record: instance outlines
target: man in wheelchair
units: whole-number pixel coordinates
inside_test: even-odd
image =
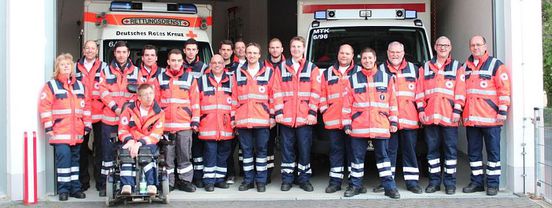
[[[145,179],[147,186],[147,195],[153,195],[157,194],[156,162],[153,156],[157,153],[157,144],[163,133],[163,125],[165,118],[164,112],[154,100],[155,97],[154,86],[150,84],[142,84],[138,86],[137,93],[138,97],[136,101],[126,106],[120,116],[118,136],[122,146],[119,152],[119,156],[121,163],[120,171],[121,189],[121,195],[131,195],[136,184],[136,165],[143,167],[142,171],[144,172]],[[138,164],[134,162],[137,157]]]

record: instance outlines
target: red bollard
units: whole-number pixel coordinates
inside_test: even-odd
[[[36,156],[37,146],[36,144],[37,140],[36,131],[33,131],[33,139],[28,138],[27,132],[24,132],[24,193],[23,200],[25,205],[35,204],[38,202],[37,197],[37,154]]]

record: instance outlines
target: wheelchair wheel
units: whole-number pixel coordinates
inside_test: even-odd
[[[170,194],[169,186],[169,182],[168,178],[164,178],[166,179],[161,182],[162,190],[162,203],[164,204],[168,204],[169,202],[169,192]]]
[[[114,205],[114,185],[113,181],[112,176],[107,176],[109,177],[107,181],[106,182],[106,206],[110,206]],[[111,177],[111,181],[110,179]]]

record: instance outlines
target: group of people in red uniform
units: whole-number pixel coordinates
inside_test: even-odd
[[[39,99],[39,112],[49,143],[54,145],[59,199],[66,200],[70,197],[85,198],[83,191],[90,187],[88,170],[89,156],[93,155],[95,186],[101,196],[105,196],[106,175],[113,169],[116,148],[128,150],[134,158],[142,147],[155,152],[163,150],[167,162],[170,187],[193,193],[198,186],[210,192],[217,188],[226,189],[235,180],[234,151],[239,143],[240,167],[244,177],[238,191],[256,188],[257,192],[265,192],[271,178],[274,161],[275,134],[279,134],[281,154],[281,191],[289,191],[295,184],[307,192],[315,190],[309,180],[312,173],[310,157],[314,126],[320,113],[330,141],[330,181],[324,192],[333,193],[341,190],[344,179],[348,182],[344,196],[349,197],[368,192],[363,185],[366,151],[370,141],[373,145],[381,184],[372,190],[393,198],[400,198],[395,179],[397,152],[402,153],[402,170],[407,191],[424,193],[418,182],[420,172],[415,150],[419,129],[423,127],[423,136],[428,146],[429,182],[425,193],[439,192],[443,183],[446,194],[455,194],[456,188],[458,126],[461,122],[466,128],[472,182],[462,191],[468,193],[486,190],[487,195],[497,195],[500,172],[500,132],[510,105],[510,75],[503,63],[488,54],[485,37],[477,35],[468,41],[471,54],[463,65],[451,57],[452,43],[443,35],[435,40],[436,56],[419,67],[406,60],[404,45],[396,40],[388,44],[387,60],[378,62],[376,51],[366,47],[358,53],[347,42],[339,46],[335,63],[323,71],[304,57],[306,40],[300,36],[290,39],[289,46],[291,57],[285,59],[283,43],[277,38],[270,40],[268,47],[269,57],[261,61],[262,47],[256,43],[221,41],[218,54],[212,56],[207,64],[198,59],[198,43],[190,38],[182,48],[168,51],[166,68],[157,67],[157,49],[151,45],[143,47],[140,67],[129,60],[130,50],[124,41],[117,42],[113,48],[113,60],[108,64],[97,59],[98,49],[94,41],[84,42],[83,57],[74,63],[71,54],[62,54],[56,58],[54,77],[45,84]],[[131,194],[136,185],[134,164],[124,164],[120,166],[121,194]],[[152,162],[144,167],[148,195],[157,193],[158,180],[155,175],[156,163]],[[487,153],[487,163],[484,169],[482,153],[483,142]],[[360,65],[353,62],[356,55],[360,56]],[[94,136],[91,149],[89,142],[91,132]]]

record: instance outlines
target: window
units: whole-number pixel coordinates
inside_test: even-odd
[[[141,59],[143,46],[148,44],[153,45],[158,48],[158,59],[157,63],[159,67],[167,67],[167,55],[170,50],[175,48],[183,50],[184,45],[185,41],[179,41],[157,40],[125,40],[130,48],[130,57],[133,63],[138,66],[141,64]],[[201,61],[208,64],[212,55],[211,49],[209,43],[197,41],[199,51],[198,55]],[[118,40],[104,40],[103,45],[103,61],[109,63],[113,58],[113,50],[112,48]]]
[[[387,47],[390,42],[394,41],[398,41],[404,44],[405,48],[405,56],[406,60],[418,65],[420,65],[431,58],[429,48],[427,44],[425,33],[422,28],[406,27],[351,27],[329,28],[318,28],[311,30],[309,38],[309,48],[307,54],[307,58],[321,68],[327,68],[332,64],[336,62],[339,46],[344,43],[352,45],[355,51],[355,55],[354,59],[356,63],[360,64],[360,54],[361,50],[367,47],[373,48],[377,54],[377,62],[381,63],[387,60]],[[317,33],[312,31],[318,31]]]

